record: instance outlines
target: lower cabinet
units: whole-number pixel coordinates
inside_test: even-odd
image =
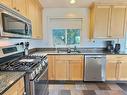
[[[55,76],[55,80],[68,80],[67,73],[68,75],[67,69],[68,71],[67,64],[68,66],[68,61],[64,60],[57,60],[59,61],[55,61],[54,72]]]
[[[80,61],[76,60],[78,61],[70,61],[69,64],[69,69],[70,67],[69,72],[70,72],[69,75],[69,79],[72,80],[83,80],[83,61],[79,60]]]
[[[127,61],[123,62],[121,61],[119,64],[119,69],[118,67],[119,71],[118,76],[118,80],[127,80]]]
[[[106,80],[119,80],[124,81],[125,80],[126,82],[127,78],[127,56],[125,55],[107,55],[107,59],[106,70]]]
[[[83,59],[83,55],[48,55],[48,79],[51,80],[83,80],[83,61],[84,63]]]
[[[117,64],[116,62],[108,61],[107,60],[106,69],[106,80],[117,80],[116,74]]]
[[[21,78],[20,80],[16,82],[13,86],[6,91],[3,95],[24,95],[24,78]]]

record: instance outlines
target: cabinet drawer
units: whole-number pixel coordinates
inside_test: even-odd
[[[56,55],[55,58],[55,60],[83,60],[83,55]]]
[[[127,56],[125,55],[107,55],[106,57],[107,61],[120,61],[127,60],[127,58],[126,60]]]

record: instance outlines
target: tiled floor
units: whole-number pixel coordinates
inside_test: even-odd
[[[78,84],[50,84],[49,87],[49,95],[127,95],[127,84],[123,83],[119,84],[111,83],[80,83]]]

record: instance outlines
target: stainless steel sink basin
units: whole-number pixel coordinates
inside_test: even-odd
[[[74,54],[81,53],[80,51],[72,51],[68,52],[67,50],[58,50],[57,53],[65,53],[66,55],[66,53],[70,54]]]

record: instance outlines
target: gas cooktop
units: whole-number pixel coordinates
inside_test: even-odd
[[[34,66],[38,65],[41,60],[41,58],[33,56],[27,56],[11,61],[8,62],[0,65],[0,70],[4,71],[4,70],[8,71],[7,70],[11,71],[12,69],[12,71],[16,70],[20,71],[24,71],[32,69]]]

